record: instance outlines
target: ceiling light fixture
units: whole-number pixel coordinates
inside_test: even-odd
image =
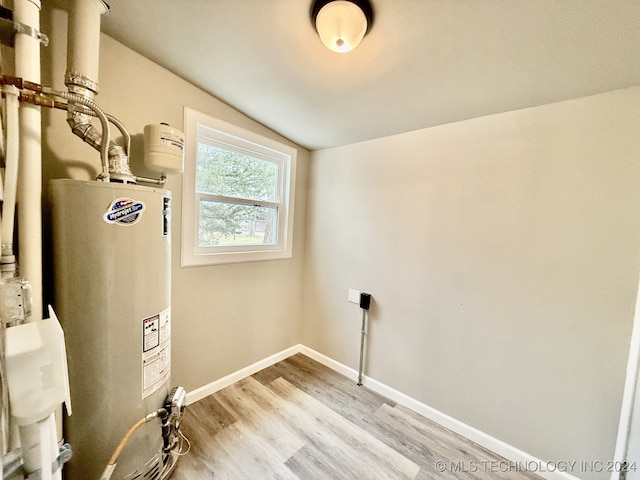
[[[314,0],[311,9],[311,19],[324,45],[329,49],[338,53],[343,53],[353,50],[361,41],[370,29],[373,21],[373,10],[368,0]]]

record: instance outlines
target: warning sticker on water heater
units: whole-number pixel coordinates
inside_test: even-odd
[[[144,203],[145,202],[134,200],[130,198],[121,197],[112,202],[103,216],[106,223],[128,226],[136,224],[140,219],[146,207]]]
[[[143,399],[160,389],[169,378],[170,374],[171,354],[170,347],[171,328],[170,317],[170,310],[168,309],[154,316],[143,319],[142,324],[142,397]]]

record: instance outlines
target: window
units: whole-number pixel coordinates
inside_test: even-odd
[[[291,258],[292,252],[293,207],[296,149],[185,107],[185,165],[183,180],[182,266],[192,266]]]

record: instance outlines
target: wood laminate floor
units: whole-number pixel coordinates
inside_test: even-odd
[[[354,380],[343,376],[301,354],[297,354],[234,384],[189,406],[181,427],[191,443],[191,451],[180,460],[171,480],[352,480],[502,479],[519,480],[540,480],[534,473],[520,471],[512,463],[423,417],[363,387],[356,386]]]

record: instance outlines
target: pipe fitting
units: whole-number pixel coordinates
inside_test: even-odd
[[[109,170],[110,176],[113,180],[120,181],[124,183],[136,183],[136,180],[131,171],[129,165],[129,159],[123,148],[119,145],[112,143],[109,147],[109,151],[108,155],[109,161]]]
[[[3,252],[0,258],[0,271],[16,271],[16,258],[13,254],[13,245],[3,245]]]
[[[68,88],[69,92],[75,94],[83,96],[92,100],[99,92],[98,82],[77,72],[72,72],[68,71],[65,75],[65,84]]]

